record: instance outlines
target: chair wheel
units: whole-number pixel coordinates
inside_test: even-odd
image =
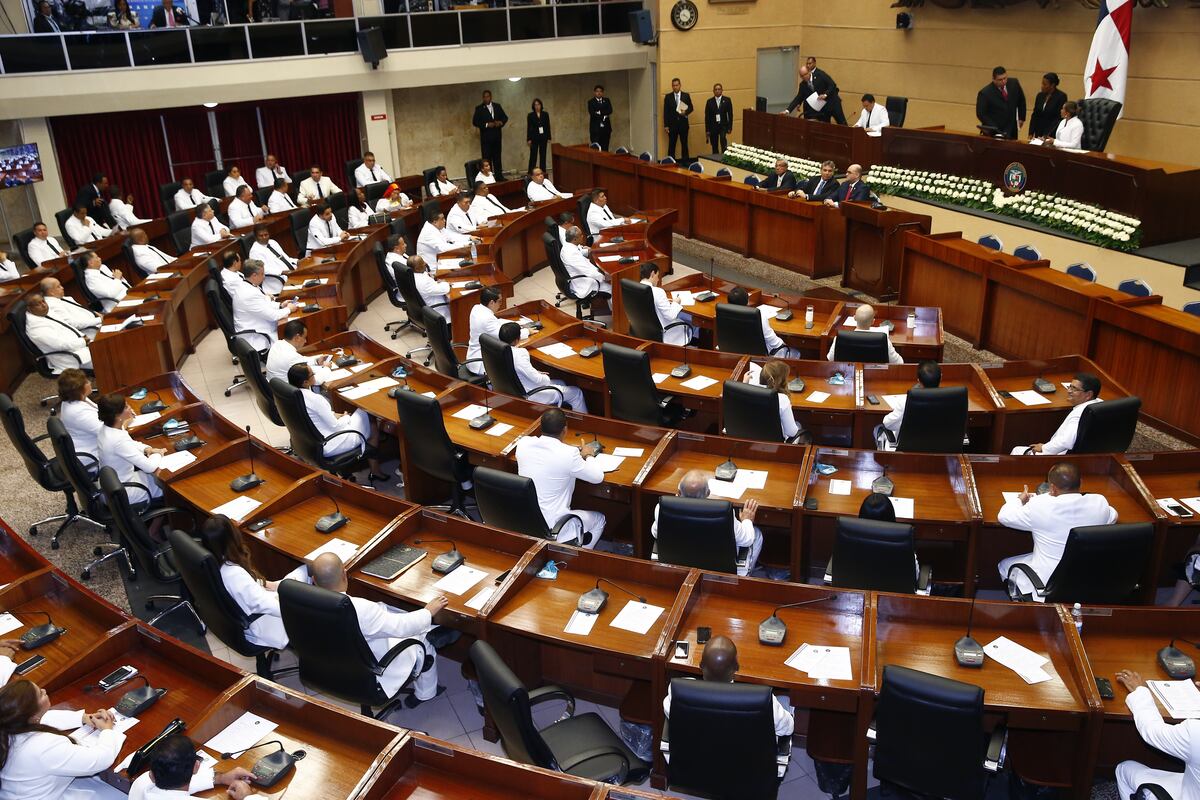
[[[31,536],[36,536],[38,533],[36,526],[30,526],[27,533]]]
[[[99,557],[103,555],[102,547],[98,546],[93,549],[93,554],[95,557]]]
[[[391,339],[395,340],[396,339],[398,338],[398,332],[395,331],[391,333]]]
[[[60,543],[56,540],[52,540],[51,545],[52,549],[56,550],[60,548]]]
[[[227,397],[231,397],[231,390],[225,390],[224,392],[224,396]]]
[[[81,572],[81,579],[85,581],[89,580],[91,576],[90,570],[86,569]]]

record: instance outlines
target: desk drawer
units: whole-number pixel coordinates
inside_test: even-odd
[[[598,654],[594,658],[594,669],[599,672],[635,679],[648,679],[650,674],[650,663],[637,659],[618,655]]]

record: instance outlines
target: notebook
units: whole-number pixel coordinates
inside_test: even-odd
[[[390,581],[421,560],[427,555],[427,551],[405,545],[396,545],[371,561],[362,568],[362,573]]]

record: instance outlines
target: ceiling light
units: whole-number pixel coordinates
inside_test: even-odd
[[[206,108],[210,109],[214,108],[218,106],[218,102],[206,102],[202,104]]]
[[[515,83],[520,81],[522,77],[510,77],[509,76],[508,81]]]

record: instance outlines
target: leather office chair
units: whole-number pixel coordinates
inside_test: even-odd
[[[631,335],[652,341],[662,342],[665,331],[677,327],[690,325],[687,321],[677,320],[664,326],[660,323],[655,307],[652,289],[650,285],[622,277],[620,281],[620,290],[626,314],[629,322]]]
[[[520,681],[488,643],[477,640],[470,648],[469,654],[476,671],[486,710],[497,727],[506,755],[514,761],[593,780],[616,784],[639,783],[648,775],[650,765],[638,758],[608,726],[598,714],[591,712],[575,716],[575,698],[561,687],[549,685],[530,691]],[[564,700],[567,705],[565,716],[540,731],[533,723],[531,707],[546,700]]]
[[[1185,303],[1181,310],[1186,313],[1198,316],[1200,316],[1200,301],[1193,301],[1191,302]]]
[[[1140,398],[1131,396],[1092,404],[1085,407],[1080,417],[1075,444],[1069,452],[1073,454],[1094,453],[1126,453],[1134,435],[1141,404]]]
[[[218,199],[226,197],[223,184],[224,179],[228,174],[228,169],[233,165],[228,165],[225,169],[208,171],[204,175],[204,190],[205,194]]]
[[[265,208],[274,190],[274,186],[268,186],[266,187],[258,188],[254,190],[254,199],[255,203],[266,210]]]
[[[363,187],[367,201],[371,209],[374,210],[377,204],[390,184],[388,181],[379,181],[370,183]]]
[[[400,426],[399,433],[405,444],[405,456],[409,461],[408,466],[414,466],[436,479],[448,482],[451,487],[451,501],[448,505],[432,506],[466,518],[466,496],[461,483],[472,479],[472,468],[465,453],[454,445],[447,434],[440,404],[436,399],[413,392],[399,392],[396,398]]]
[[[355,171],[363,162],[363,158],[356,158],[344,162],[344,177],[346,181],[345,185],[348,191],[352,193],[357,186],[357,179],[355,175]]]
[[[422,221],[422,225],[427,222],[432,222],[441,212],[440,202],[436,200],[428,200],[421,204]]]
[[[918,569],[915,554],[914,529],[911,524],[842,516],[838,518],[832,554],[827,564],[824,580],[834,587],[928,595],[932,571],[927,565]]]
[[[294,456],[311,465],[349,480],[361,465],[368,446],[365,438],[360,432],[348,428],[335,431],[327,436],[323,436],[312,421],[304,401],[303,392],[307,390],[296,387],[281,379],[273,378],[268,383],[281,419],[289,433]],[[348,440],[354,443],[354,449],[334,456],[326,456],[323,451],[325,446],[331,442],[342,444]]]
[[[29,255],[28,250],[29,245],[34,237],[33,228],[28,228],[13,235],[13,242],[16,246],[22,260],[28,269],[36,269],[37,265]]]
[[[311,170],[307,168],[294,171],[290,174],[289,182],[290,188],[290,195],[295,203],[299,195],[299,187],[301,182],[310,176]]]
[[[426,308],[421,311],[422,326],[428,338],[432,361],[437,371],[444,375],[476,385],[486,386],[488,382],[488,375],[476,375],[467,368],[466,363],[482,363],[482,359],[469,359],[459,360],[455,348],[467,349],[467,343],[452,343],[449,322],[432,308]]]
[[[427,198],[438,196],[430,193],[429,188],[431,183],[435,181],[437,172],[439,171],[439,167],[432,167],[422,171],[422,190]]]
[[[301,256],[307,253],[308,233],[308,227],[314,212],[309,208],[303,208],[290,212],[290,230],[297,249],[297,253]]]
[[[426,317],[423,312],[427,309],[440,316],[434,309],[448,304],[448,299],[428,306],[415,285],[415,275],[405,262],[397,262],[392,264],[392,273],[397,290],[405,305],[411,327],[428,338],[428,330],[425,323]],[[410,358],[416,353],[426,350],[431,350],[431,345],[421,346],[405,353],[405,358]],[[424,360],[427,366],[432,355]]]
[[[126,487],[144,488],[142,483],[123,483],[113,468],[105,466],[99,470],[98,483],[112,519],[112,525],[126,551],[133,554],[138,567],[162,583],[177,583],[183,588],[181,576],[174,561],[170,544],[156,544],[151,537],[147,522],[182,511],[173,507],[160,507],[140,513],[130,505]],[[169,603],[168,607],[161,611],[148,622],[152,627],[163,617],[179,609],[186,609],[198,625],[201,636],[207,629],[186,595],[175,595],[152,595],[145,599],[145,609],[153,609],[157,602]]]
[[[469,160],[464,163],[464,176],[469,188],[474,188],[475,176],[480,172],[483,158]]]
[[[181,182],[177,181],[159,185],[159,194],[164,214],[169,214],[177,210],[174,197],[181,188]]]
[[[72,215],[72,209],[68,208],[55,212],[54,216],[59,228],[61,236],[69,249],[74,249],[80,246],[81,242],[77,242],[67,233],[66,226],[66,222]]]
[[[582,533],[587,544],[592,536],[584,532],[582,519],[574,514],[563,515],[552,527],[547,524],[540,508],[533,480],[516,474],[481,466],[476,468],[472,479],[480,516],[484,524],[536,538],[556,541],[564,529],[575,532],[576,536],[567,543],[578,545]]]
[[[1123,293],[1139,297],[1147,297],[1153,294],[1153,291],[1149,284],[1142,280],[1137,278],[1123,280],[1119,283],[1117,289]]]
[[[535,388],[532,392],[525,389],[516,370],[511,347],[493,335],[484,333],[480,336],[481,358],[487,378],[490,382],[494,391],[544,404],[554,404],[555,399],[559,405],[570,410],[570,405],[565,403],[562,389],[553,385]]]
[[[790,736],[781,741],[775,734],[772,692],[768,686],[675,678],[670,681],[670,718],[664,721],[663,750],[669,752],[668,789],[691,794],[729,800],[775,800],[783,771],[790,753]],[[778,762],[783,755],[784,765]]]
[[[191,249],[191,224],[194,218],[192,210],[186,209],[179,211],[172,212],[167,215],[167,224],[169,235],[177,256],[182,255]]]
[[[289,647],[297,654],[301,681],[325,692],[359,703],[362,714],[377,719],[384,719],[411,689],[408,684],[430,665],[434,655],[420,639],[410,638],[400,641],[378,660],[361,631],[356,611],[349,596],[287,578],[280,582],[278,590],[281,616],[289,639]],[[413,673],[397,693],[390,697],[385,694],[377,679],[400,653],[415,647],[419,650]]]
[[[867,735],[875,741],[874,775],[880,782],[895,785],[922,796],[951,797],[961,800],[984,800],[989,777],[1003,766],[1007,728],[999,723],[989,736],[984,730],[984,690],[980,687],[895,665],[885,665],[874,722]]]
[[[602,343],[601,350],[606,385],[610,396],[613,417],[625,421],[658,426],[676,427],[684,416],[684,409],[670,396],[660,395],[652,378],[648,353],[609,343]]]
[[[593,243],[593,238],[587,220],[587,213],[590,208],[592,201],[590,193],[585,193],[578,198],[576,205],[576,223],[585,234],[588,246]]]
[[[688,170],[692,172],[699,173],[703,173],[704,171],[703,164],[698,161],[694,161],[688,165]]]
[[[263,370],[262,360],[257,350],[244,339],[237,338],[233,339],[233,351],[243,370],[243,375],[259,410],[270,422],[280,427],[285,427],[285,423],[281,416]]]
[[[776,392],[768,387],[730,380],[723,382],[722,402],[724,434],[731,437],[768,442],[785,442],[779,411],[779,403]]]
[[[651,153],[647,151],[643,151],[638,156],[639,160],[648,163],[652,161],[653,157]]]
[[[570,276],[561,259],[561,241],[557,233],[556,223],[553,230],[542,234],[542,239],[557,290],[555,306],[560,307],[562,302],[568,299],[575,300],[575,317],[581,319],[594,320],[593,304],[599,292],[600,285],[595,279],[587,276]]]
[[[71,257],[67,259],[75,279],[75,285],[84,299],[86,307],[93,312],[100,313],[103,307],[101,300],[88,285],[86,279],[86,267],[82,258],[76,257]],[[133,264],[131,254],[126,253],[127,263]],[[128,244],[128,239],[123,245]]]
[[[1003,244],[999,237],[993,234],[987,234],[978,238],[977,243],[987,248],[1001,252],[1003,251]]]
[[[333,217],[340,229],[344,231],[349,229],[348,210],[346,207],[335,209]],[[338,195],[334,195],[333,197],[344,197],[344,194],[339,193]],[[332,198],[331,199],[331,206],[333,205]]]
[[[1081,141],[1081,148],[1092,151],[1103,152],[1122,108],[1122,103],[1106,98],[1078,99],[1078,118],[1083,123],[1084,129]]]
[[[391,305],[395,308],[405,311],[407,316],[407,305],[399,291],[394,274],[386,261],[387,253],[382,242],[376,242],[373,246],[372,251],[385,293]],[[402,329],[412,324],[411,317],[407,319],[385,322],[384,331],[390,331],[393,341],[397,338]]]
[[[196,613],[207,629],[229,648],[246,658],[254,658],[256,662],[256,674],[267,679],[275,679],[280,673],[295,670],[273,671],[270,664],[278,657],[278,650],[252,643],[245,637],[250,625],[261,614],[247,615],[230,595],[220,576],[220,567],[214,555],[182,530],[168,530],[167,537],[173,558]]]
[[[931,388],[913,388],[908,390],[900,430],[894,436],[890,430],[881,427],[880,431],[889,447],[885,448],[908,452],[941,453],[959,453],[963,452],[968,413],[968,397],[966,386]]]
[[[25,300],[18,300],[11,305],[7,315],[12,329],[26,354],[33,360],[36,372],[42,377],[48,380],[55,380],[59,373],[51,369],[47,356],[52,355],[66,355],[71,357],[75,362],[74,366],[82,368],[82,361],[73,351],[42,351],[29,337],[26,330],[28,309]],[[42,406],[46,406],[50,400],[58,395],[52,395],[44,398],[40,401]],[[88,375],[93,371],[87,369]]]
[[[739,559],[744,566],[748,548],[738,549],[734,536],[734,510],[729,500],[668,496],[659,497],[656,545],[657,559],[665,563],[732,574],[737,573]]]
[[[885,364],[889,363],[888,352],[888,338],[886,333],[868,331],[849,330],[838,332],[835,339],[834,354],[834,361],[847,362],[878,363]]]
[[[1028,600],[1038,597],[1049,603],[1110,605],[1136,603],[1136,593],[1146,564],[1150,557],[1154,539],[1153,524],[1148,522],[1076,527],[1069,532],[1061,560],[1044,584],[1033,569],[1023,563],[1014,563],[1006,577],[1006,587],[1011,600]],[[1023,594],[1014,581],[1015,573],[1022,574],[1032,586],[1031,594]]]
[[[749,185],[754,186],[758,186],[761,180],[756,176],[752,175],[748,175],[743,178],[743,183]]]
[[[788,348],[782,344],[773,351],[768,351],[762,327],[762,317],[757,308],[726,303],[718,303],[715,310],[717,348],[722,351],[740,354],[767,356]]]
[[[1092,282],[1096,282],[1097,278],[1097,274],[1093,268],[1085,262],[1074,263],[1070,265],[1065,269],[1067,274]]]
[[[887,96],[884,104],[889,116],[889,125],[893,127],[903,128],[906,117],[908,101],[908,97],[896,96]]]
[[[348,207],[348,196],[346,192],[338,192],[330,194],[326,200],[326,205],[334,210],[336,216],[337,212],[345,211]]]
[[[221,295],[221,283],[211,277],[205,281],[205,298],[226,341],[227,349],[236,364],[237,355],[233,345],[236,338],[242,337],[260,352],[260,360],[265,359],[267,351],[272,343],[269,337],[259,331],[235,329],[231,307],[226,305]],[[244,385],[245,381],[244,375],[238,373],[231,384],[224,391],[226,397],[231,396],[232,391]]]
[[[1041,259],[1042,255],[1036,246],[1027,244],[1016,247],[1013,253],[1016,257],[1026,261],[1036,261]]]

